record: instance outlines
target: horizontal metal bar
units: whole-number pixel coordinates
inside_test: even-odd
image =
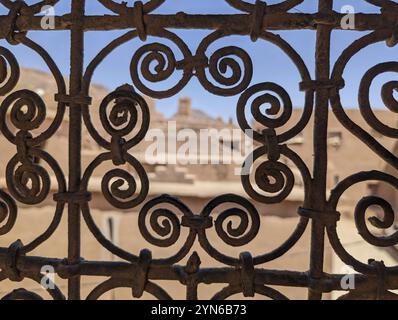
[[[35,276],[40,273],[43,266],[53,266],[56,273],[62,278],[70,278],[77,275],[88,276],[97,276],[112,277],[124,279],[130,279],[134,277],[137,264],[128,262],[94,261],[82,261],[78,264],[74,265],[67,265],[63,259],[29,256],[22,256],[18,258],[17,267],[22,276]],[[290,271],[280,270],[271,270],[260,268],[254,268],[255,284],[277,286],[311,288],[327,293],[334,291],[349,291],[341,288],[341,279],[347,275],[339,274],[325,274],[321,279],[311,279],[307,272]],[[221,267],[219,268],[203,268],[199,270],[197,277],[198,283],[209,284],[221,283],[235,285],[240,285],[241,270],[230,267]],[[172,280],[177,281],[181,280],[181,271],[186,266],[172,265],[151,265],[148,274],[148,279],[153,280]],[[355,274],[355,283],[356,289],[371,292],[377,289],[378,282],[374,276],[369,276],[361,274]],[[390,274],[386,275],[386,290],[394,290],[398,289],[398,274]],[[0,269],[6,264],[6,254],[3,248],[0,248]]]
[[[182,12],[172,15],[163,15],[153,14],[145,15],[144,20],[148,33],[154,32],[159,28],[192,29],[203,29],[212,30],[225,28],[236,34],[246,34],[250,32],[251,15],[246,14],[224,15],[211,15],[187,14]],[[267,30],[286,30],[315,29],[317,24],[327,24],[336,29],[341,29],[341,21],[345,15],[334,12],[330,14],[324,14],[316,13],[312,14],[298,13],[275,13],[266,15],[263,24],[263,28]],[[112,15],[102,15],[100,16],[86,16],[82,22],[84,31],[95,31],[118,30],[131,28],[135,28],[136,24],[133,18],[127,15],[120,16]],[[391,18],[396,13],[382,14],[367,14],[359,13],[355,15],[355,30],[362,31],[381,29],[392,29]],[[16,26],[21,31],[42,30],[41,23],[42,17],[21,15],[17,18]],[[55,28],[52,30],[69,30],[75,21],[70,14],[60,16],[55,16]],[[10,18],[7,16],[0,16],[0,36],[4,37],[10,23]]]

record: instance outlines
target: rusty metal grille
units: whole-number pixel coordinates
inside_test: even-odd
[[[397,177],[378,171],[353,173],[337,185],[328,196],[327,189],[327,130],[329,113],[333,112],[342,125],[394,168],[398,168],[398,159],[369,134],[350,119],[341,103],[340,92],[344,85],[344,71],[351,58],[368,45],[381,42],[393,47],[397,41],[398,5],[392,0],[363,0],[380,8],[378,14],[356,14],[355,30],[367,33],[346,48],[333,67],[330,62],[331,33],[341,28],[342,14],[333,11],[333,0],[319,0],[317,13],[301,13],[291,11],[303,0],[288,0],[269,5],[262,1],[220,0],[239,10],[239,14],[187,14],[182,12],[165,15],[152,13],[168,0],[137,1],[132,7],[109,0],[97,0],[105,7],[112,11],[113,15],[90,16],[85,13],[86,0],[71,0],[71,13],[55,17],[55,30],[70,30],[70,84],[68,88],[59,68],[47,51],[29,37],[29,31],[50,32],[41,28],[39,14],[43,5],[56,5],[60,0],[45,0],[30,6],[21,1],[0,0],[9,11],[8,15],[0,16],[0,37],[15,46],[25,46],[38,53],[50,70],[57,86],[57,113],[48,129],[35,136],[46,116],[46,106],[38,95],[28,90],[13,91],[19,79],[19,63],[10,50],[0,46],[0,95],[4,97],[0,111],[1,132],[16,148],[16,155],[7,163],[0,164],[6,172],[7,190],[0,191],[0,219],[3,223],[0,236],[11,231],[18,213],[16,201],[34,207],[50,194],[50,174],[40,165],[44,161],[51,169],[56,178],[57,191],[54,196],[55,214],[52,222],[45,232],[27,245],[18,240],[6,248],[0,248],[0,281],[7,279],[17,282],[27,278],[40,283],[42,265],[52,265],[59,277],[68,280],[68,293],[57,288],[48,290],[53,299],[95,299],[115,288],[127,287],[132,289],[132,296],[138,298],[146,292],[160,299],[171,299],[166,287],[161,287],[156,280],[177,281],[185,286],[187,299],[198,300],[198,285],[203,284],[222,284],[224,288],[214,295],[214,299],[224,299],[238,293],[252,298],[256,293],[274,299],[286,299],[274,286],[308,288],[308,299],[321,299],[323,294],[341,289],[342,274],[324,273],[324,244],[327,236],[334,251],[344,263],[351,266],[358,272],[356,289],[348,292],[343,298],[387,299],[396,297],[392,290],[398,289],[398,267],[387,267],[380,261],[361,262],[348,253],[339,239],[336,230],[340,217],[337,207],[340,199],[347,189],[358,183],[371,180],[382,181],[398,188]],[[264,126],[252,136],[261,146],[254,151],[254,158],[266,156],[267,160],[256,170],[256,177],[273,176],[278,187],[256,180],[261,190],[277,194],[273,197],[260,194],[254,189],[248,176],[242,176],[243,187],[251,198],[261,203],[280,203],[287,197],[293,188],[292,173],[280,160],[281,154],[291,160],[300,171],[305,186],[305,199],[297,212],[300,220],[295,230],[281,246],[270,252],[255,256],[247,252],[229,256],[217,250],[207,237],[207,230],[214,228],[221,241],[238,248],[252,241],[259,232],[260,222],[258,210],[245,198],[229,194],[215,198],[200,212],[194,212],[177,198],[165,195],[148,201],[149,180],[143,166],[134,156],[134,149],[146,135],[150,124],[150,111],[141,93],[156,98],[172,97],[181,91],[195,75],[206,91],[217,95],[238,97],[237,118],[242,130],[251,129],[244,112],[249,98],[265,88],[284,98],[284,89],[268,83],[251,85],[253,70],[251,58],[246,51],[231,44],[208,56],[207,48],[216,41],[232,35],[248,36],[253,41],[266,41],[280,48],[295,65],[302,80],[298,85],[305,96],[303,115],[293,128],[280,134],[275,133],[290,116],[292,106],[287,95],[284,114],[279,118],[264,118],[254,106],[251,110]],[[182,227],[190,231],[181,249],[168,258],[159,259],[145,249],[136,255],[119,248],[103,235],[90,213],[91,194],[88,185],[94,169],[105,162],[114,166],[102,179],[103,197],[116,208],[131,209],[143,204],[139,214],[139,228],[144,238],[154,246],[169,247],[179,239]],[[99,106],[92,106],[90,91],[92,75],[105,58],[122,44],[132,40],[142,41],[142,46],[133,54],[130,67],[133,88],[120,87],[106,97]],[[397,234],[380,238],[369,233],[366,225],[365,212],[372,204],[384,208],[384,220],[372,221],[381,229],[391,227],[395,213],[386,201],[375,196],[360,199],[355,215],[357,226],[364,241],[379,247],[398,245]],[[269,270],[260,266],[282,256],[294,246],[307,228],[311,228],[310,259],[307,272]],[[360,94],[362,114],[370,126],[385,136],[398,138],[397,129],[388,127],[375,119],[366,100],[375,75],[398,70],[396,61],[376,65],[363,79]],[[314,79],[301,56],[275,30],[312,30],[316,35],[316,58]],[[33,256],[31,252],[50,237],[56,230],[64,213],[68,220],[68,256],[65,260]],[[51,155],[41,149],[40,145],[54,136],[67,113],[69,117],[69,169],[67,175]],[[312,115],[314,120],[314,165],[310,169],[285,143],[300,133],[309,123]],[[98,242],[122,261],[90,261],[81,258],[81,225],[85,223]],[[84,68],[85,33],[89,31],[101,32],[126,29],[126,33],[111,42]],[[91,136],[106,152],[99,154],[87,168],[83,167],[81,157],[83,125]],[[194,53],[172,29],[211,30]],[[202,268],[199,255],[192,254],[185,265],[180,262],[189,255],[194,242],[198,244],[223,267]],[[174,87],[164,91],[157,91],[143,83],[142,78],[153,83],[169,79],[177,69],[183,74]],[[81,296],[81,276],[99,276],[107,278],[86,297]],[[398,108],[392,93],[397,89],[397,82],[388,82],[383,89],[383,99],[390,110],[397,112]],[[104,138],[93,125],[90,113],[91,108],[99,108],[101,123],[111,139]],[[156,36],[173,42],[184,58],[178,62],[172,49],[164,44],[148,42],[147,36]],[[8,294],[4,299],[41,299],[37,294],[21,288]],[[240,230],[225,229],[224,220],[232,216],[240,217],[242,224]],[[117,167],[127,163],[136,170],[139,183],[127,172]],[[122,190],[110,182],[116,178],[127,182],[130,188]],[[150,214],[153,231],[168,237],[159,239],[149,231],[146,221]],[[11,131],[6,120],[6,114],[11,114],[11,120],[17,131]],[[152,61],[159,63],[155,73],[148,67]],[[127,120],[119,117],[120,112],[127,112],[132,116]],[[224,75],[223,70],[228,67],[233,71],[231,76]],[[159,226],[158,217],[166,219],[167,223]],[[229,209],[219,212],[220,205],[228,205]],[[142,115],[140,123],[136,122],[138,112]],[[129,120],[122,129],[114,129]],[[176,210],[165,209],[166,204]],[[23,104],[29,109],[22,111]]]

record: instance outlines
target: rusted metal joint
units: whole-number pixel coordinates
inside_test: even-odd
[[[213,220],[212,218],[207,216],[194,215],[192,216],[183,216],[181,220],[181,225],[188,228],[196,230],[200,230],[212,228],[213,224]]]
[[[73,264],[70,264],[67,258],[66,258],[62,260],[62,261],[57,267],[57,275],[63,279],[69,279],[79,275],[81,272],[81,265],[80,263],[85,260],[81,257],[78,262]]]
[[[17,0],[12,3],[12,6],[10,10],[9,9],[8,17],[10,20],[9,28],[6,37],[7,42],[8,42],[12,45],[18,45],[20,42],[18,38],[18,37],[27,35],[27,32],[22,32],[18,30],[17,23],[18,18],[22,15],[21,11],[22,9],[28,7],[28,6],[24,1],[20,0]]]
[[[7,248],[6,262],[3,268],[3,270],[8,278],[10,280],[14,282],[21,282],[24,278],[21,274],[20,270],[18,270],[17,263],[18,265],[18,260],[21,256],[22,255],[21,250],[23,248],[23,244],[21,240],[17,240],[9,246],[8,250]]]
[[[197,286],[198,282],[199,284],[198,277],[198,273],[200,269],[201,261],[199,256],[197,252],[195,250],[188,260],[186,265],[185,267],[177,266],[177,267],[176,271],[179,276],[179,280],[181,284],[191,287]]]
[[[308,271],[307,273],[308,277],[308,287],[315,291],[325,293],[327,293],[331,292],[335,290],[334,284],[330,277],[325,273],[324,272],[323,277],[319,278],[315,278],[310,276]]]
[[[253,259],[252,255],[248,252],[244,252],[240,254],[241,270],[241,280],[242,292],[245,297],[254,297],[255,293],[255,288],[254,277],[255,279],[254,270],[254,266]]]
[[[263,134],[265,138],[265,145],[267,146],[267,150],[268,160],[277,162],[280,158],[280,150],[275,129],[268,128],[263,130]]]
[[[23,164],[31,165],[33,162],[33,157],[29,155],[29,152],[30,148],[27,143],[31,138],[32,140],[32,136],[29,132],[21,130],[23,131],[19,131],[16,135],[16,143],[18,160]]]
[[[72,105],[70,104],[87,105],[91,105],[92,103],[92,98],[88,96],[81,94],[74,96],[69,95],[65,94],[56,94],[54,100],[60,103],[64,103],[68,106]]]
[[[300,207],[299,206],[298,212],[299,216],[307,218],[312,219],[321,223],[325,226],[335,226],[340,219],[340,213],[336,211],[319,211],[317,210]]]
[[[325,280],[326,278],[323,276],[318,278],[312,277],[309,275],[309,271],[308,274],[308,288],[314,291],[324,293],[333,291],[332,285]]]
[[[118,135],[114,135],[111,139],[111,147],[112,161],[115,166],[119,166],[124,164],[126,163],[125,156],[126,152],[125,147],[126,140]]]
[[[303,91],[310,91],[329,90],[339,90],[345,87],[345,81],[342,79],[336,80],[328,79],[322,80],[324,79],[320,80],[316,80],[304,81],[300,83],[300,90]]]
[[[133,8],[131,9],[139,39],[143,42],[147,40],[147,33],[145,24],[144,19],[144,14],[145,14],[144,10],[144,6],[142,2],[143,1],[136,1]]]
[[[264,17],[266,16],[267,10],[267,3],[260,0],[256,0],[252,14],[252,19],[250,31],[250,37],[253,42],[257,41],[261,33],[263,26]]]
[[[189,56],[182,60],[176,62],[176,69],[179,70],[190,70],[198,68],[207,68],[209,64],[208,58],[204,55],[197,55],[193,56]]]
[[[372,267],[377,271],[377,284],[376,299],[379,300],[383,300],[385,292],[387,291],[386,288],[386,274],[387,272],[386,267],[384,261],[378,261],[374,259],[369,259],[368,264]]]
[[[152,255],[151,251],[147,249],[143,249],[140,253],[139,258],[138,265],[137,263],[136,269],[132,278],[133,279],[132,294],[134,298],[141,298],[145,290],[146,285],[148,281],[148,274],[151,262],[152,262]]]
[[[68,203],[78,204],[90,202],[92,198],[92,196],[90,192],[86,192],[78,191],[80,192],[76,192],[72,193],[73,192],[56,193],[54,194],[53,199],[55,202]]]
[[[386,22],[386,26],[387,25],[391,26],[391,36],[386,39],[386,45],[389,47],[394,47],[398,42],[398,3],[388,2],[384,3],[380,10],[381,14],[380,18],[381,20]]]
[[[311,26],[314,28],[318,28],[316,27],[320,25],[323,26],[328,26],[332,28],[340,23],[340,19],[338,15],[336,15],[334,11],[331,11],[330,14],[318,13],[315,18],[311,21]]]

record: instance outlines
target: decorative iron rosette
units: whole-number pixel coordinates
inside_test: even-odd
[[[332,109],[336,117],[343,126],[370,148],[380,157],[394,168],[398,168],[398,158],[388,150],[372,135],[352,120],[350,118],[345,111],[341,99],[340,94],[341,90],[344,86],[344,73],[350,60],[362,50],[373,44],[384,41],[388,41],[391,37],[391,31],[387,30],[379,30],[366,35],[354,42],[344,50],[336,62],[331,76],[332,82],[341,84],[331,90],[331,101]],[[389,127],[378,119],[372,109],[370,98],[370,89],[376,78],[389,72],[398,72],[398,65],[394,62],[386,62],[375,65],[367,71],[361,80],[358,97],[358,105],[362,115],[368,125],[376,131],[385,136],[393,138],[398,138],[398,132],[396,128]],[[398,113],[398,103],[394,96],[394,92],[398,87],[398,81],[389,81],[382,86],[381,93],[382,100],[387,108],[392,112]]]
[[[53,172],[57,186],[52,189],[57,193],[64,193],[66,189],[66,183],[64,173],[54,158],[39,147],[54,135],[62,123],[65,110],[65,102],[58,102],[55,116],[47,127],[39,133],[39,129],[43,127],[46,119],[47,107],[41,97],[33,91],[27,90],[18,90],[10,94],[3,99],[0,108],[0,128],[2,133],[7,140],[16,146],[17,154],[11,158],[5,169],[7,187],[10,194],[15,200],[28,205],[36,205],[43,202],[50,195],[51,185],[49,170]],[[0,79],[3,84],[0,89],[2,95],[8,94],[16,86],[20,73],[18,63],[7,49],[0,48]],[[59,69],[47,51],[30,39],[25,34],[21,34],[18,38],[19,43],[29,48],[40,56],[49,69],[56,82],[58,95],[64,95],[66,91],[65,81]],[[53,219],[45,231],[21,249],[25,253],[32,251],[50,237],[56,229],[61,219],[65,203],[57,202]],[[2,228],[2,232],[9,229],[14,218],[14,210],[10,207],[8,213],[10,214],[8,222]]]
[[[108,150],[110,152],[101,154],[88,166],[82,180],[82,192],[87,191],[89,180],[96,168],[106,161],[112,161],[114,165],[118,166],[128,164],[135,172],[139,179],[139,185],[133,175],[124,168],[112,169],[103,176],[101,186],[104,196],[112,206],[122,209],[127,209],[132,208],[144,201],[147,195],[149,186],[148,178],[143,167],[137,159],[127,152],[144,138],[149,126],[150,118],[149,109],[146,101],[129,86],[122,86],[117,89],[105,97],[100,106],[100,118],[102,126],[111,137],[110,141],[105,140],[98,131],[92,126],[89,130],[93,137],[100,146]],[[137,195],[137,188],[140,184],[140,190]],[[123,188],[124,184],[127,184],[128,188]],[[138,119],[141,119],[141,124],[138,123]],[[133,131],[138,128],[135,133]]]
[[[394,226],[396,219],[395,214],[390,203],[381,197],[375,195],[363,197],[357,204],[355,208],[354,215],[356,227],[360,236],[369,244],[378,247],[390,247],[398,245],[398,231],[395,231],[388,235],[383,234]],[[348,177],[339,183],[332,191],[328,203],[328,210],[331,212],[337,212],[339,201],[346,191],[350,188],[360,183],[371,181],[383,182],[398,190],[398,179],[388,174],[378,171],[371,171],[357,173]],[[327,231],[331,245],[336,253],[344,263],[352,267],[357,271],[366,274],[378,274],[380,271],[377,263],[372,263],[366,264],[360,261],[350,254],[344,247],[339,238],[337,231],[337,223],[327,224]],[[383,213],[378,216],[374,216],[368,217],[367,210],[375,206],[380,208]],[[398,272],[398,267],[394,266],[392,267],[382,267],[391,272]],[[376,234],[369,229],[369,225],[383,232],[380,234]]]
[[[197,77],[204,88],[210,92],[222,96],[231,96],[240,93],[249,85],[252,78],[253,68],[251,59],[243,49],[233,46],[226,47],[216,50],[209,58],[206,52],[211,43],[229,35],[226,31],[217,31],[211,34],[204,39],[199,46],[194,56],[184,41],[175,34],[167,30],[162,29],[151,35],[170,40],[177,46],[183,56],[182,60],[178,60],[170,47],[161,43],[155,43],[144,45],[137,50],[132,59],[130,67],[131,75],[134,84],[140,91],[149,96],[156,98],[164,98],[174,96],[185,87],[193,76]],[[168,89],[151,89],[148,85],[143,82],[141,78],[149,83],[158,83],[163,82],[177,75],[180,79],[175,85]],[[216,84],[209,80],[209,77],[213,78]],[[151,69],[152,64],[156,64],[155,68]],[[226,75],[230,71],[231,75]]]

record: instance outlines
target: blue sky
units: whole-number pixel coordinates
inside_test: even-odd
[[[295,107],[302,107],[304,94],[298,90],[299,76],[294,65],[279,49],[268,43],[261,40],[253,44],[248,37],[239,37],[235,36],[217,41],[210,48],[210,52],[231,44],[245,49],[251,57],[254,65],[254,75],[251,85],[267,81],[274,82],[284,87],[290,95]],[[226,98],[216,96],[205,91],[195,78],[176,96],[156,102],[158,109],[165,114],[169,115],[175,112],[178,98],[182,96],[192,96],[194,106],[203,110],[213,116],[221,116],[226,119],[232,117],[235,121],[235,108],[238,96]],[[345,107],[356,107],[359,81],[367,70],[380,62],[395,61],[398,53],[397,48],[389,48],[383,43],[368,47],[359,54],[349,63],[346,75],[346,87],[343,91],[342,100]],[[135,50],[143,44],[137,38],[115,50],[100,66],[94,76],[94,82],[101,84],[112,90],[124,83],[131,83],[129,68],[130,62]],[[50,32],[31,32],[29,36],[47,49],[59,66],[62,72],[67,75],[69,71],[69,32],[52,31]],[[183,11],[189,13],[232,13],[237,12],[222,0],[167,0],[165,4],[155,12],[161,14],[167,14]],[[303,58],[312,75],[314,74],[314,61],[315,31],[290,31],[288,32],[278,32]],[[85,61],[86,65],[105,45],[126,31],[90,32],[86,34],[86,51]],[[334,31],[332,45],[332,62],[334,62],[343,50],[354,40],[367,33],[362,32],[344,31]],[[38,56],[32,54],[29,49],[18,46],[12,48],[21,65],[46,70],[46,67]],[[194,53],[199,43],[209,32],[197,30],[189,31],[175,31],[187,44]],[[368,4],[362,0],[335,0],[335,10],[339,12],[343,5],[353,5],[357,12],[378,12],[378,8]],[[387,80],[396,80],[396,75],[389,74],[378,78],[375,84],[372,97],[374,108],[383,107],[380,97],[380,86]],[[101,14],[110,13],[95,0],[87,0],[87,14]],[[317,8],[317,0],[306,0],[293,11],[315,12]],[[55,9],[58,15],[67,13],[70,7],[70,0],[60,0]],[[148,38],[149,43],[160,40],[157,38]],[[268,0],[268,4],[281,2]],[[0,44],[9,47],[4,40]],[[5,10],[1,9],[0,13],[5,14]],[[26,1],[31,4],[37,1]],[[135,1],[129,0],[129,5]]]

